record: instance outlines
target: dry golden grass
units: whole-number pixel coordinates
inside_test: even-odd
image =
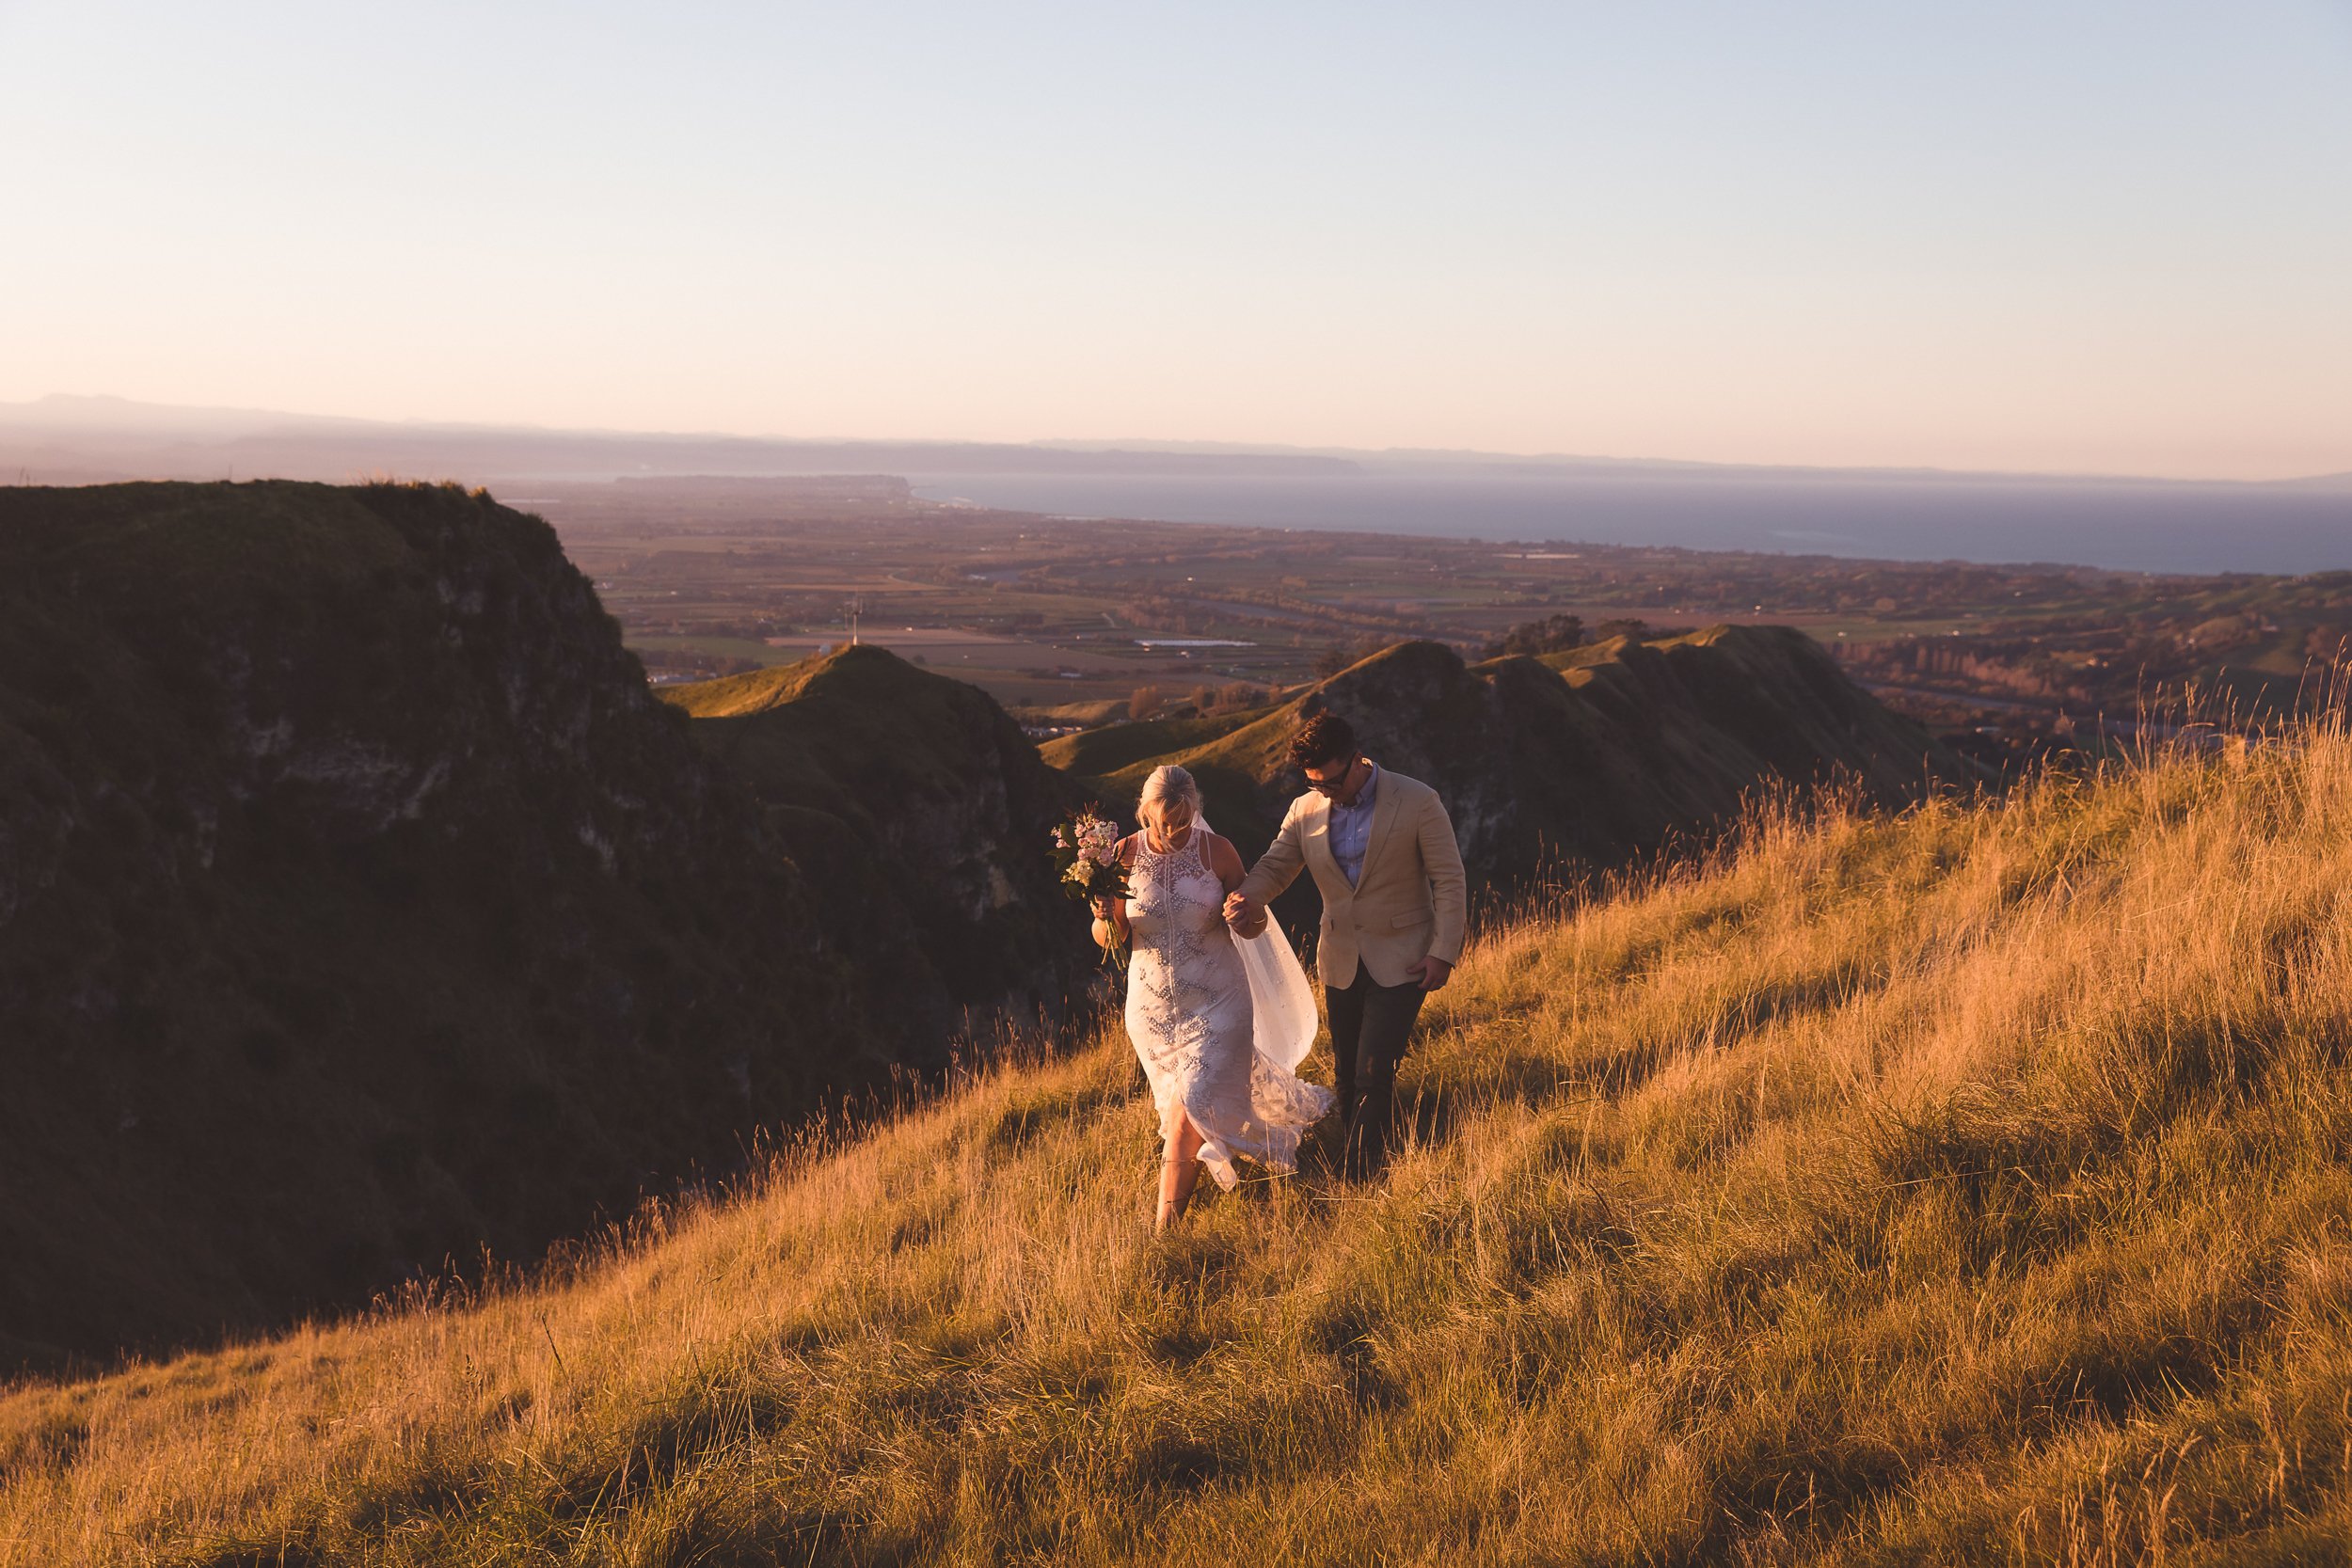
[[[1434,1008],[1406,1079],[1417,1128],[1387,1181],[1361,1189],[1311,1175],[1208,1197],[1177,1236],[1148,1234],[1152,1119],[1123,1041],[1055,1063],[1005,1066],[844,1149],[790,1163],[750,1196],[685,1214],[573,1277],[0,1398],[0,1557],[10,1562],[1105,1562],[2301,1561],[2340,1557],[2352,1524],[2352,740],[2328,730],[2234,755],[2154,761],[2090,782],[2054,780],[1982,810],[1938,804],[1897,819],[1761,815],[1716,863],[1489,934]]]

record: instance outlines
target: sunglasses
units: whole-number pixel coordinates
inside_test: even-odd
[[[1332,795],[1346,783],[1354,768],[1354,763],[1350,761],[1341,767],[1336,773],[1320,779],[1311,772],[1302,772],[1305,783],[1313,791],[1327,795]]]

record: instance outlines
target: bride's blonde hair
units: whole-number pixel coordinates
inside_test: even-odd
[[[1180,800],[1188,806],[1196,822],[1200,820],[1202,809],[1200,792],[1192,775],[1184,768],[1172,765],[1163,765],[1154,768],[1142,786],[1137,804],[1137,819],[1143,821],[1147,808]]]

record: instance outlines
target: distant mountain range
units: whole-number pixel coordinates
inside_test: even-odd
[[[1945,483],[2173,486],[2225,483],[1880,467],[1821,467],[1422,449],[1358,450],[1152,440],[1001,443],[907,440],[809,440],[693,433],[645,433],[421,421],[386,421],[249,409],[167,405],[104,396],[56,395],[0,406],[0,483],[80,483],[135,479],[290,478],[346,482],[383,475],[481,483],[521,479],[596,480],[627,476],[837,474],[1328,478],[1431,475],[1513,477],[1583,473],[1614,479],[1883,481],[1931,478]],[[2246,486],[2352,494],[2352,472]]]
[[[218,479],[268,477],[348,482],[384,475],[482,483],[520,479],[598,480],[630,476],[983,473],[1345,476],[1358,470],[1348,459],[1327,455],[1076,450],[1007,444],[886,441],[811,441],[695,434],[655,434],[349,420],[233,409],[173,407],[106,397],[55,397],[0,406],[0,477],[55,484],[144,479]]]

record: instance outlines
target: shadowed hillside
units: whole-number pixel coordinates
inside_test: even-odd
[[[1163,730],[1170,745],[1149,754],[1120,743],[1127,726],[1052,743],[1048,760],[1099,768],[1104,792],[1130,800],[1153,766],[1179,762],[1202,781],[1213,820],[1252,856],[1265,845],[1301,784],[1284,752],[1301,715],[1327,706],[1350,720],[1374,759],[1435,785],[1446,800],[1472,879],[1501,887],[1568,863],[1611,867],[1661,847],[1677,835],[1705,838],[1738,816],[1747,797],[1762,789],[1848,780],[1877,804],[1918,800],[1936,781],[1967,784],[1972,768],[1847,680],[1821,648],[1790,627],[1724,626],[1653,643],[1622,638],[1543,658],[1502,657],[1470,667],[1440,643],[1404,642],[1362,661],[1297,699],[1244,722],[1209,721],[1200,736]]]
[[[769,806],[771,825],[792,857],[828,895],[828,919],[870,972],[895,972],[909,990],[937,989],[960,1006],[1058,1012],[1070,987],[1097,967],[1083,919],[1059,894],[1046,847],[1052,827],[1086,798],[1078,785],[1040,760],[1037,749],[998,705],[977,688],[915,668],[885,649],[862,645],[818,659],[662,690],[663,698],[693,716],[695,733],[707,751]]]
[[[831,905],[767,834],[757,804],[714,773],[542,523],[452,488],[265,484],[0,490],[0,1363],[206,1337],[321,1305],[347,1306],[485,1245],[526,1257],[699,1168],[737,1166],[752,1130],[810,1110],[825,1085],[867,1082],[894,1061],[943,1059],[947,999],[923,977],[862,974],[834,932]]]
[[[1485,934],[1439,999],[1401,1084],[1417,1129],[1385,1183],[1349,1187],[1320,1174],[1207,1196],[1178,1235],[1148,1234],[1153,1117],[1123,1042],[1049,1066],[1009,1065],[833,1154],[794,1157],[742,1199],[675,1216],[575,1276],[0,1399],[0,1537],[23,1562],[558,1562],[1914,1563],[2342,1560],[2352,1524],[2352,741],[2317,732],[2290,744],[2029,786],[1985,807],[1935,802],[1900,817],[1758,818],[1712,864],[1672,868],[1610,900]]]

